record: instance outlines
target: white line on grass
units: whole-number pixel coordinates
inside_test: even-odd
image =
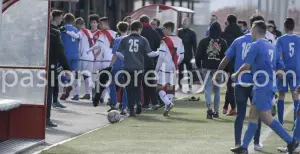
[[[268,126],[261,134],[262,134],[260,137],[260,142],[263,143],[272,133],[273,132],[272,129],[271,130]],[[294,107],[293,103],[292,105],[289,106],[285,112],[284,117],[286,117],[292,110],[293,112]],[[255,153],[254,146],[254,145],[252,142],[251,144],[248,149],[249,149],[249,153],[251,154]]]
[[[71,141],[80,137],[94,132],[103,128],[110,126],[112,124],[107,124],[107,125],[97,128],[83,134],[73,137],[74,138],[67,139],[58,143],[54,144],[39,151],[32,153],[35,154],[39,154],[44,151],[48,150],[52,148],[65,143]],[[176,100],[181,100],[190,96],[191,95],[187,95],[182,97],[181,97],[178,99]]]

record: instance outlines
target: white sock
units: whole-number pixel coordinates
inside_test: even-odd
[[[172,102],[173,102],[174,96],[173,94],[167,94],[168,99]]]
[[[107,88],[102,92],[101,97],[101,99],[105,99],[106,93],[107,95]]]
[[[159,95],[161,99],[165,104],[165,105],[169,105],[171,102],[166,93],[164,90],[161,90],[159,93]]]
[[[86,78],[88,79],[84,80],[85,86],[85,93],[91,95],[92,95],[92,90],[93,86],[92,82],[90,78]]]

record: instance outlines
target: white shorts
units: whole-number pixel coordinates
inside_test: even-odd
[[[101,62],[99,61],[95,61],[93,64],[93,73],[97,73],[102,69]]]
[[[161,85],[165,85],[169,84],[173,86],[176,85],[177,81],[177,76],[176,72],[165,72],[159,71],[158,74],[157,80],[157,84]]]
[[[82,74],[87,76],[91,76],[91,75],[93,72],[93,68],[94,62],[92,61],[84,60],[80,60],[80,68],[79,66],[80,71],[88,71],[85,73],[86,72],[82,72]]]

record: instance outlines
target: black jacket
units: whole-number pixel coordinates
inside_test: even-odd
[[[276,39],[282,36],[282,34],[279,30],[278,31],[276,27],[274,31],[276,38]]]
[[[221,28],[220,23],[216,22],[211,25],[209,32],[209,36],[201,40],[198,46],[198,47],[195,59],[196,60],[196,64],[198,68],[213,69],[218,69],[218,67],[221,61],[224,57],[224,55],[227,49],[227,44],[225,40],[221,38]]]
[[[234,23],[235,24],[230,24],[226,27],[225,28],[224,32],[222,32],[221,36],[227,43],[228,48],[230,45],[231,47],[231,45],[235,39],[239,37],[244,35],[244,34],[238,25]],[[228,72],[232,73],[234,70],[234,68],[233,61],[232,61],[226,66],[225,71]]]
[[[161,40],[161,39],[158,33],[152,28],[150,24],[146,23],[143,23],[143,29],[141,33],[141,36],[145,37],[148,41],[152,50],[153,51],[157,51],[160,46]],[[144,68],[147,69],[153,69],[155,68],[154,61],[155,63],[155,58],[151,58],[146,55],[144,58]]]
[[[178,31],[178,37],[182,39],[185,51],[184,55],[184,59],[188,61],[189,61],[194,57],[197,50],[197,37],[195,32],[191,29],[189,28],[185,28],[187,29],[180,28]]]
[[[155,29],[157,33],[158,33],[161,38],[161,40],[164,36],[163,30],[161,28],[157,28]]]
[[[55,71],[58,63],[62,66],[63,70],[71,70],[64,52],[63,43],[62,45],[61,38],[59,28],[56,26],[51,24],[50,29],[50,38],[49,55],[49,67],[54,66]]]

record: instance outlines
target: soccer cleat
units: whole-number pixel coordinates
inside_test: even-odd
[[[46,120],[46,127],[57,127],[57,125],[55,124],[49,119],[50,120]]]
[[[99,100],[101,104],[104,104],[104,99],[100,98],[102,99]],[[106,104],[109,105],[111,104]]]
[[[298,145],[298,146],[295,150],[294,152],[296,153],[300,153],[300,145]]]
[[[279,147],[277,148],[278,152],[283,153],[287,153],[288,151],[287,147]]]
[[[55,108],[65,108],[67,107],[63,105],[59,102],[55,102],[51,105]]]
[[[174,106],[174,105],[175,104],[171,103],[165,107],[165,112],[164,110],[163,116],[168,116],[169,114],[169,113]]]
[[[223,109],[223,112],[221,113],[226,114],[228,113],[228,109]]]
[[[218,112],[214,112],[213,114],[213,118],[219,118],[219,113]]]
[[[263,144],[261,143],[254,145],[254,150],[257,151],[261,151],[263,148]]]
[[[85,94],[84,96],[79,99],[86,100],[90,100],[91,98],[90,94]]]
[[[117,105],[118,104],[114,105],[110,105],[111,108],[106,112],[109,112],[113,110],[118,110],[118,107],[116,107]]]
[[[137,106],[136,110],[136,114],[141,114],[142,112],[142,105],[138,103]]]
[[[136,112],[135,114],[134,110],[130,110],[129,117],[136,117]]]
[[[96,107],[99,105],[100,101],[99,96],[100,98],[100,94],[96,94],[94,98],[93,99],[93,106]]]
[[[232,109],[226,114],[229,116],[235,116],[237,114],[236,109]]]
[[[75,95],[71,100],[75,101],[79,101],[79,95]]]
[[[123,115],[127,115],[128,113],[129,112],[125,109],[122,109],[120,114]]]
[[[69,97],[70,93],[72,90],[73,89],[72,86],[70,86],[66,88],[66,93],[65,94],[67,99]]]
[[[66,100],[67,99],[66,94],[62,94],[60,98],[60,100]]]
[[[287,149],[288,149],[288,153],[290,154],[294,154],[292,153],[298,148],[299,144],[299,142],[295,140],[290,144],[288,144]]]
[[[239,147],[231,148],[231,151],[236,154],[248,154],[248,150],[247,149],[242,147],[243,146],[237,146]]]
[[[161,106],[159,104],[155,104],[157,105],[152,106],[153,111],[154,110],[158,110]]]
[[[207,119],[213,119],[213,111],[212,110],[208,110],[207,113]]]

